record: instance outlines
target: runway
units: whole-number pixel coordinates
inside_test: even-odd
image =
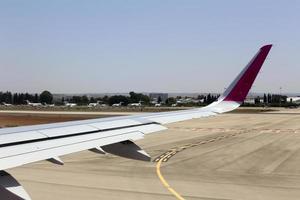
[[[192,120],[169,125],[168,130],[149,135],[143,140],[137,141],[153,158],[153,162],[142,162],[118,157],[111,155],[100,155],[87,151],[62,157],[65,162],[65,166],[57,166],[45,161],[36,163],[13,169],[9,171],[22,183],[33,199],[40,199],[46,200],[55,199],[126,199],[181,199],[219,200],[232,199],[238,200],[269,199],[299,199],[300,195],[300,114],[300,110],[293,110],[277,112],[275,116],[267,113],[249,114],[224,114],[216,117]],[[179,197],[170,192],[157,173],[158,169],[169,187],[177,193]]]

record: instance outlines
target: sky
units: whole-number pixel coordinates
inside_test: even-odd
[[[281,86],[283,92],[300,92],[300,68],[299,64],[300,46],[300,1],[291,0],[287,1],[255,0],[248,1],[232,0],[221,1],[211,0],[105,0],[53,0],[49,1],[31,0],[0,0],[0,91],[25,92],[40,92],[47,89],[53,93],[86,93],[127,92],[131,91],[146,92],[222,92],[255,54],[262,45],[270,43],[274,45],[251,91],[256,92],[279,92]]]

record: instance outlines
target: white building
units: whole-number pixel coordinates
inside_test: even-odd
[[[300,104],[300,97],[287,97],[287,102],[292,102],[293,103]]]
[[[244,101],[244,103],[251,104],[255,104],[255,99],[258,97],[247,97]],[[260,103],[264,103],[264,99],[262,98],[260,98]]]

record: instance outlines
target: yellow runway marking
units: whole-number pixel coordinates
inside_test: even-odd
[[[167,153],[167,155],[159,160],[156,166],[156,171],[159,178],[163,185],[168,189],[170,193],[174,195],[178,200],[185,200],[182,196],[171,187],[162,175],[160,169],[162,161],[169,155]]]
[[[164,178],[161,173],[160,169],[162,162],[168,162],[169,159],[178,153],[186,149],[200,145],[208,143],[213,142],[227,138],[231,136],[236,136],[234,135],[242,134],[242,132],[240,133],[236,133],[225,135],[220,136],[209,140],[199,141],[195,143],[183,145],[183,146],[177,148],[173,148],[159,156],[153,161],[157,162],[156,169],[157,175],[162,183],[169,191],[172,194],[178,199],[180,200],[184,200],[184,198],[172,188]]]

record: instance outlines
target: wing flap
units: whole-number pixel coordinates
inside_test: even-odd
[[[59,136],[66,135],[78,134],[88,132],[98,131],[99,129],[96,128],[88,125],[78,125],[76,126],[72,126],[56,128],[46,129],[44,129],[37,131],[49,137],[55,137]]]
[[[147,125],[146,125],[139,127],[139,130],[145,134],[147,134],[155,132],[162,131],[167,129],[166,127],[158,124],[149,124]]]
[[[125,127],[138,125],[143,124],[140,122],[135,120],[129,119],[125,119],[121,120],[116,120],[112,122],[111,121],[103,122],[92,123],[88,125],[95,127],[100,130],[111,129],[121,127]]]
[[[100,146],[102,146],[124,141],[129,140],[138,140],[143,138],[144,134],[138,131],[129,132],[116,134],[112,134],[107,133],[106,136],[97,137],[95,134],[89,135],[70,137],[72,138],[54,139],[56,140],[38,142],[9,147],[5,147],[1,149],[0,164],[0,170],[6,169],[18,166],[37,161],[50,159],[55,157],[73,153],[94,148]]]
[[[47,136],[42,134],[37,131],[23,131],[25,132],[20,132],[9,134],[4,134],[0,135],[0,146],[4,144],[12,143],[16,143],[22,141],[27,141],[41,139],[47,138]]]
[[[151,159],[151,157],[141,148],[130,140],[126,140],[128,141],[125,141],[108,145],[102,146],[102,148],[105,152],[119,156],[131,159],[139,160],[144,161],[150,161]]]

